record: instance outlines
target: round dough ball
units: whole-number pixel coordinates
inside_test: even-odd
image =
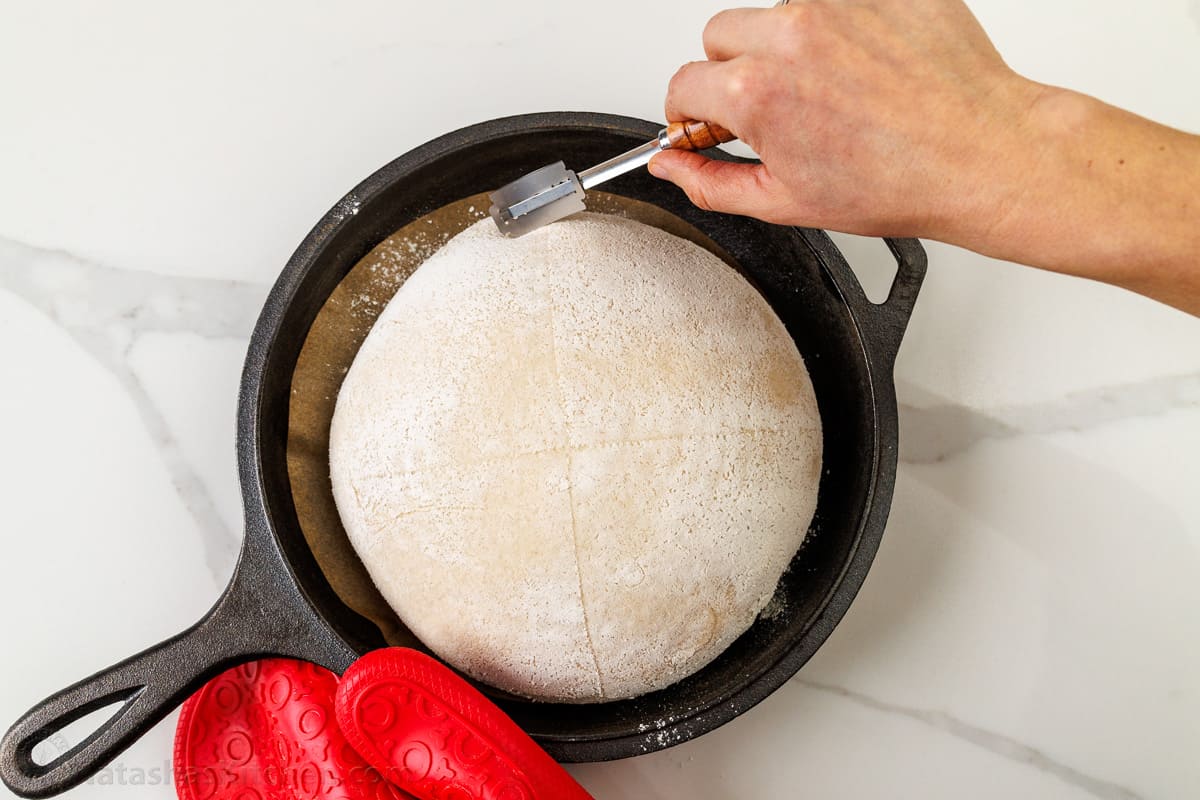
[[[614,216],[582,214],[514,240],[504,239],[486,218],[448,242],[403,284],[362,345],[340,391],[331,430],[331,477],[336,504],[351,542],[383,595],[405,624],[443,660],[481,681],[528,698],[576,703],[627,698],[665,687],[706,665],[753,623],[805,536],[815,507],[821,462],[821,427],[811,381],[791,338],[763,298],[736,272],[708,251],[661,230]]]

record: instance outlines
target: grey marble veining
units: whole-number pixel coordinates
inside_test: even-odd
[[[1156,415],[1179,409],[1200,407],[1200,373],[1160,376],[1142,381],[1101,387],[1072,393],[1049,401],[981,409],[954,403],[918,387],[906,384],[898,388],[901,396],[910,400],[900,404],[900,460],[905,463],[924,464],[941,462],[964,453],[979,442],[1069,431],[1083,431],[1114,422]]]
[[[195,468],[185,456],[173,431],[128,362],[129,351],[139,336],[148,332],[187,332],[206,337],[248,339],[268,286],[234,281],[175,277],[119,269],[90,262],[66,252],[40,249],[0,237],[0,286],[24,299],[64,329],[88,353],[112,374],[130,398],[181,498],[203,532],[207,567],[216,578],[231,574],[242,532],[230,530],[216,509],[213,498]]]
[[[833,695],[880,713],[905,717],[948,735],[958,738],[1005,759],[1028,766],[1084,791],[1100,800],[1143,800],[1143,796],[1126,787],[1094,777],[1055,759],[1043,751],[1006,736],[968,723],[944,711],[911,708],[891,703],[846,688],[813,681],[798,675],[791,682],[813,690]]]

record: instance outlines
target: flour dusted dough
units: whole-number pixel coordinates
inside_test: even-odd
[[[820,423],[811,382],[791,338],[764,300],[736,272],[706,250],[655,228],[608,215],[582,214],[516,240],[503,239],[486,218],[453,239],[414,273],[386,307],[352,364],[338,398],[331,433],[331,474],[335,499],[349,538],[381,592],[407,626],[440,657],[483,682],[534,699],[585,702],[631,697],[669,685],[707,664],[753,623],[801,542],[815,508],[821,456]]]

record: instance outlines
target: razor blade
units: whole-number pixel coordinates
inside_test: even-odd
[[[560,161],[532,171],[489,195],[492,203],[488,211],[505,237],[519,237],[535,229],[559,220],[585,209],[585,187],[575,172],[566,168],[564,162]]]
[[[504,236],[517,237],[585,209],[585,190],[648,163],[653,155],[673,145],[666,128],[656,138],[638,147],[577,174],[566,168],[562,161],[535,170],[488,195],[492,202],[489,213]]]

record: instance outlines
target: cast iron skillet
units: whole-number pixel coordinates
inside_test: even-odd
[[[246,523],[244,543],[233,578],[217,604],[193,628],[43,700],[15,723],[0,743],[0,776],[8,787],[24,797],[46,797],[63,791],[90,777],[212,677],[237,664],[269,655],[305,659],[340,673],[361,653],[386,645],[377,629],[336,598],[303,540],[291,495],[285,457],[292,372],[310,324],[338,282],[373,246],[407,223],[454,200],[496,187],[559,157],[575,168],[598,162],[656,135],[659,124],[624,117],[583,113],[550,113],[493,120],[443,136],[400,157],[365,180],[323,217],[290,259],[269,295],[251,340],[240,389],[237,444]],[[915,240],[887,240],[900,266],[886,302],[869,303],[840,253],[822,231],[789,228],[698,210],[674,187],[641,170],[604,186],[609,191],[656,204],[689,222],[722,246],[763,293],[792,334],[810,369],[824,426],[824,472],[809,538],[780,584],[783,612],[760,620],[712,664],[673,686],[638,699],[591,705],[536,704],[493,693],[503,708],[556,758],[563,761],[609,760],[656,750],[705,733],[741,714],[787,681],[827,638],[863,582],[882,535],[894,485],[898,416],[891,375],[895,355],[925,271],[925,252]],[[33,746],[87,713],[114,704],[119,709],[97,731],[46,765],[32,760]]]

